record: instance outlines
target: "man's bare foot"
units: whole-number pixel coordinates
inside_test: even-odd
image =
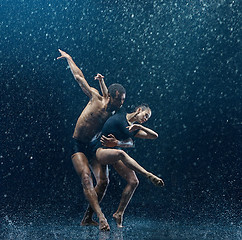
[[[114,212],[113,217],[115,220],[117,224],[117,227],[121,228],[125,226],[122,225],[123,219],[123,215],[115,213]]]
[[[98,226],[99,225],[98,222],[97,222],[92,219],[83,219],[81,222],[81,226]]]
[[[110,227],[105,217],[101,219],[99,219],[99,229],[102,231],[110,231]]]
[[[151,173],[149,173],[148,178],[154,185],[162,187],[164,186],[164,181],[160,178]]]

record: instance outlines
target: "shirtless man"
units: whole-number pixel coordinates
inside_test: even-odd
[[[82,72],[76,65],[70,55],[59,49],[61,56],[56,59],[64,58],[67,60],[73,75],[85,94],[89,97],[89,102],[82,112],[77,121],[73,136],[75,148],[75,152],[72,156],[72,161],[75,169],[82,181],[82,183],[84,194],[94,212],[96,213],[99,220],[99,230],[109,231],[110,229],[109,225],[99,205],[98,195],[103,196],[108,183],[108,179],[104,168],[101,164],[95,163],[92,167],[95,177],[97,177],[97,185],[94,189],[91,173],[89,166],[90,162],[88,160],[91,156],[90,152],[91,150],[89,144],[95,135],[100,132],[106,120],[111,116],[112,112],[120,108],[125,100],[125,89],[119,84],[112,84],[108,89],[114,94],[110,94],[104,83],[103,77],[100,73],[94,78],[99,80],[103,96],[101,96],[97,90],[89,86]],[[90,219],[84,218],[82,222],[83,225],[94,225],[97,223]]]

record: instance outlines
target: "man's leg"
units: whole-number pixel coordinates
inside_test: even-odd
[[[113,215],[113,216],[116,221],[118,227],[123,227],[123,224],[122,226],[124,212],[134,193],[139,183],[139,181],[134,171],[129,168],[125,165],[124,165],[122,161],[119,161],[116,163],[112,165],[122,178],[123,177],[127,182],[127,184],[122,193],[120,203],[117,210]]]
[[[98,201],[97,193],[96,192],[93,185],[93,181],[91,176],[91,172],[89,168],[88,160],[84,154],[79,152],[72,155],[72,161],[75,169],[77,173],[80,177],[82,181],[83,190],[86,198],[88,201],[90,205],[97,215],[97,216],[99,220],[99,229],[102,230],[110,230],[110,228],[106,219],[100,208]]]
[[[102,164],[105,165],[109,164],[113,164],[120,160],[129,168],[143,175],[149,179],[154,185],[159,186],[164,186],[164,183],[162,179],[147,171],[142,167],[133,159],[125,152],[123,150],[111,149],[107,149],[99,148],[96,153],[97,160]]]
[[[102,165],[95,159],[94,159],[90,162],[92,162],[91,168],[96,180],[96,183],[95,190],[97,194],[99,203],[101,202],[105,194],[109,183],[108,174],[108,166],[106,165]],[[93,216],[94,212],[91,206],[89,205],[85,213],[82,221],[82,225],[96,225],[97,223],[93,220]]]

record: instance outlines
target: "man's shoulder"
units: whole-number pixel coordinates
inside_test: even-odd
[[[101,95],[97,89],[92,87],[91,88],[91,98],[94,100],[100,101],[107,100],[107,98]]]
[[[108,103],[108,99],[107,99],[99,94],[95,94],[89,99],[89,103],[85,106],[87,107],[88,105],[92,105],[92,107],[94,107],[98,109],[107,109]]]

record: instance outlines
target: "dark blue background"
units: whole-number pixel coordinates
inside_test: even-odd
[[[154,141],[137,140],[135,150],[129,152],[141,165],[162,177],[167,185],[164,189],[159,189],[148,183],[143,177],[139,177],[141,183],[134,196],[127,211],[134,214],[138,211],[171,217],[216,216],[227,219],[239,216],[240,203],[239,198],[241,179],[241,93],[241,4],[237,1],[218,0],[214,1],[125,1],[69,1],[65,0],[51,1],[6,0],[2,2],[0,15],[1,47],[0,52],[1,126],[0,130],[1,142],[0,158],[1,188],[0,194],[1,214],[6,214],[33,209],[39,206],[48,206],[54,209],[64,209],[68,212],[82,212],[86,205],[80,181],[73,168],[70,158],[72,152],[70,141],[76,120],[88,100],[75,81],[64,60],[55,60],[59,55],[58,48],[68,52],[83,72],[90,85],[99,88],[93,77],[98,71],[105,76],[107,85],[116,82],[123,84],[127,90],[126,109],[138,103],[145,102],[149,104],[152,110],[152,117],[146,125],[156,130],[160,137]],[[111,169],[111,184],[102,205],[104,212],[114,211],[117,206],[124,183],[116,173]]]

